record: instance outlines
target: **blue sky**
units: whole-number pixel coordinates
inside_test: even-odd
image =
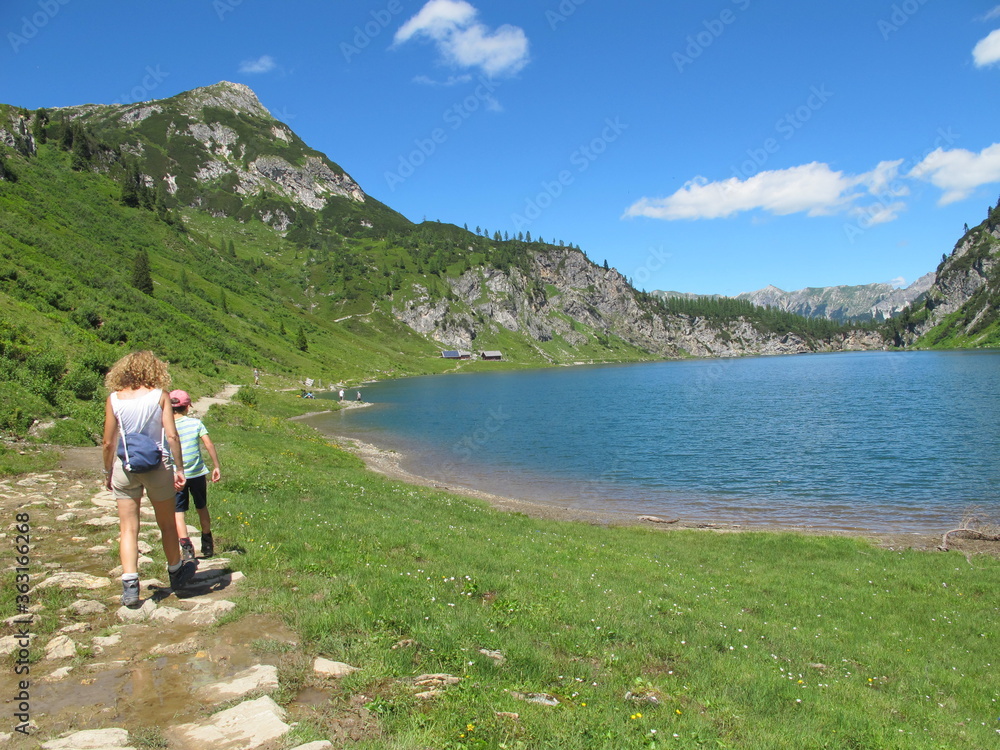
[[[4,0],[0,13],[0,101],[30,108],[156,99],[225,80],[248,84],[272,113],[349,172],[367,192],[419,223],[423,218],[577,244],[598,264],[606,260],[641,288],[731,294],[774,284],[784,289],[884,281],[910,282],[935,267],[961,235],[963,224],[978,225],[1000,194],[1000,7],[995,0],[813,0],[640,0],[623,4],[597,0],[418,0],[333,1],[197,0],[95,4],[78,0]]]

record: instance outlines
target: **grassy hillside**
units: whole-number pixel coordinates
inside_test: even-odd
[[[85,443],[98,427],[103,373],[123,352],[148,347],[170,361],[176,382],[196,393],[213,389],[223,381],[244,382],[254,366],[291,384],[309,376],[326,382],[439,371],[448,366],[437,357],[438,348],[385,313],[361,283],[339,293],[323,263],[349,266],[372,242],[339,238],[349,246],[335,258],[318,258],[259,223],[215,218],[194,212],[162,214],[148,208],[123,205],[121,183],[101,173],[71,169],[72,155],[50,142],[28,159],[8,150],[3,155],[5,177],[0,188],[0,430],[22,435],[35,417],[61,418],[49,439]],[[136,288],[133,278],[140,254],[147,255],[154,287],[151,296]]]

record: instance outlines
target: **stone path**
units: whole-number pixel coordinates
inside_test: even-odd
[[[153,510],[146,502],[141,509],[140,553],[141,607],[131,609],[120,606],[120,571],[114,551],[117,540],[116,502],[101,485],[100,449],[75,449],[67,468],[0,481],[0,538],[6,551],[5,578],[13,581],[19,565],[28,569],[24,611],[5,612],[0,648],[3,715],[9,720],[0,725],[0,748],[35,748],[66,750],[157,746],[185,750],[249,750],[262,747],[314,750],[333,746],[328,740],[297,745],[286,738],[292,728],[286,711],[268,695],[280,689],[279,668],[287,667],[285,655],[298,645],[294,634],[279,619],[260,614],[233,619],[241,574],[236,556],[201,559],[193,582],[177,593],[159,578],[166,578]],[[203,415],[213,403],[225,403],[239,387],[231,385],[216,397],[198,400],[194,408]],[[26,555],[18,561],[17,557],[18,533],[30,539]],[[196,529],[189,526],[195,547],[200,548]],[[254,642],[271,644],[261,655]],[[34,661],[21,658],[27,645]],[[14,717],[23,708],[26,722]]]

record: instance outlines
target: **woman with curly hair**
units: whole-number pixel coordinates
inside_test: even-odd
[[[185,484],[181,447],[168,394],[171,379],[166,364],[149,351],[136,351],[120,359],[106,375],[105,385],[111,392],[106,402],[103,447],[105,486],[117,499],[120,528],[120,553],[123,591],[121,601],[124,606],[135,607],[139,605],[138,536],[140,525],[140,502],[144,491],[152,502],[167,562],[171,589],[181,588],[189,582],[198,564],[193,560],[182,564],[174,514],[174,496]],[[144,434],[159,446],[162,459],[156,468],[142,472],[130,471],[116,453],[123,435]]]

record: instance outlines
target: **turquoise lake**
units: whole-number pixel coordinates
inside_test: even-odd
[[[452,487],[464,486],[507,496],[575,508],[678,518],[687,522],[804,526],[825,530],[940,532],[955,527],[970,506],[1000,514],[1000,352],[870,352],[569,367],[525,371],[448,374],[377,383],[360,389],[371,407],[313,417],[309,423],[330,434],[349,436],[404,453],[404,468]]]

